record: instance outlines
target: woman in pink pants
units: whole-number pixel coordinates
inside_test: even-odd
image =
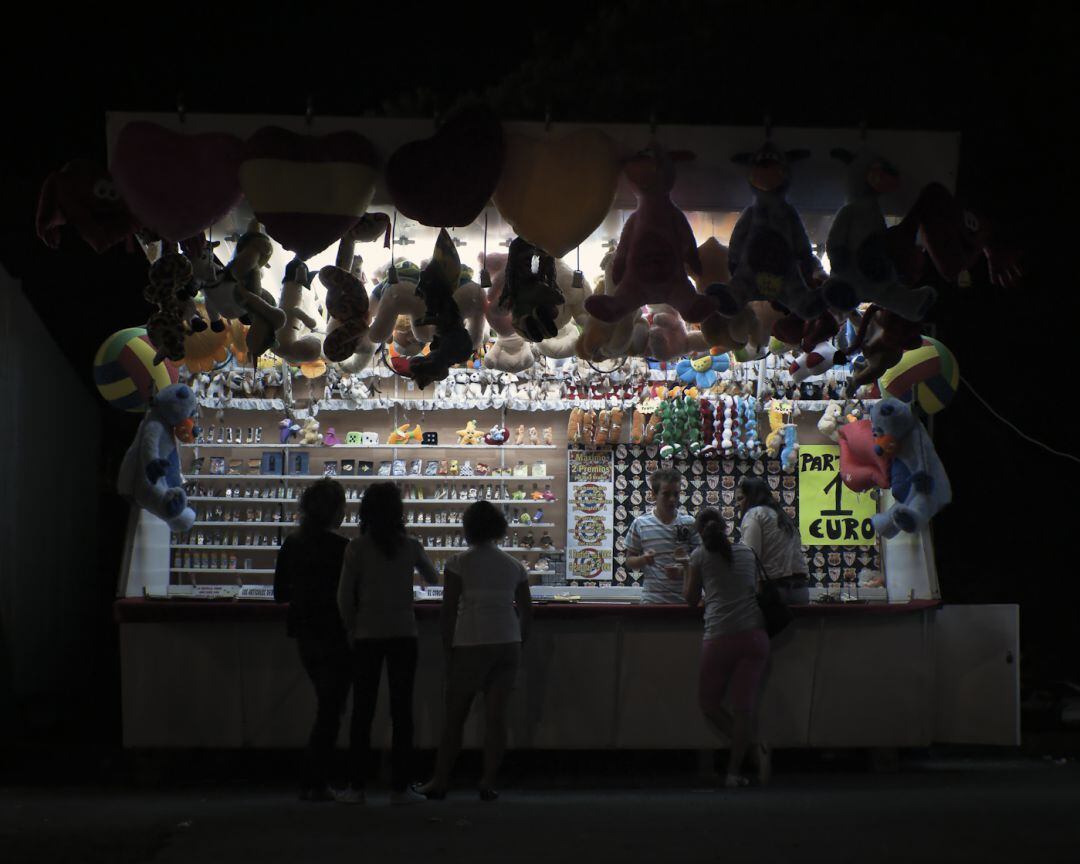
[[[760,783],[768,782],[769,752],[764,742],[756,738],[756,711],[761,682],[769,653],[769,642],[756,596],[757,565],[754,552],[741,544],[732,544],[727,537],[724,520],[716,509],[706,508],[697,515],[696,526],[703,543],[693,554],[684,581],[684,598],[694,608],[704,600],[704,634],[699,675],[699,702],[707,720],[731,743],[725,785],[729,787],[747,786],[750,782],[741,771],[749,751],[757,765]],[[730,701],[731,711],[724,706],[725,693]]]

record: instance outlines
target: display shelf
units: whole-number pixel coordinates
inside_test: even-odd
[[[547,548],[542,547],[498,547],[501,551],[508,552],[556,554],[564,552],[565,550],[553,547]],[[428,546],[424,546],[425,551],[448,552],[463,552],[469,549],[468,545],[458,546]],[[435,527],[425,525],[424,528]]]
[[[485,500],[494,505],[525,505],[541,507],[546,505],[559,503],[557,499],[488,499],[484,498],[470,499],[442,499],[427,498],[423,499],[402,499],[404,507],[415,506],[436,506],[440,505],[467,506],[481,500]],[[346,503],[359,503],[358,500]],[[237,500],[235,499],[221,499],[225,500]]]
[[[235,521],[222,520],[218,521],[197,521],[193,523],[193,527],[198,526],[221,527],[225,526],[238,527],[256,527],[279,526],[295,527],[297,523],[290,521]]]
[[[195,567],[179,568],[171,567],[169,573],[237,573],[267,575],[276,573],[275,569],[237,568],[209,568]]]
[[[401,475],[397,476],[377,475],[272,475],[250,474],[184,474],[184,482],[194,480],[227,480],[231,482],[264,482],[276,479],[281,480],[315,481],[327,477],[340,481],[389,481],[414,483],[419,481],[440,482],[467,482],[480,483],[516,481],[520,483],[531,481],[552,481],[558,479],[553,476],[513,476],[477,475],[471,476],[449,475]]]
[[[242,550],[253,551],[279,551],[282,545],[236,545],[184,544],[172,544],[169,548],[173,550],[197,550],[218,551],[223,550],[238,551]]]
[[[186,497],[189,502],[225,502],[234,504],[242,502],[261,502],[265,504],[297,504],[300,499],[294,498],[238,497],[210,496],[190,496]],[[346,503],[358,503],[358,499],[354,499],[350,502],[348,499]]]
[[[307,445],[299,444],[247,443],[205,442],[203,443],[183,443],[178,446],[184,449],[206,448],[211,449],[244,449],[325,451],[380,450],[465,450],[486,451],[507,449],[515,451],[524,450],[553,450],[562,449],[557,445],[515,445],[511,444],[491,445],[438,444],[434,445],[415,444],[339,445]]]
[[[252,449],[275,450],[286,449],[286,445],[275,444],[271,443],[247,443],[206,442],[202,443],[182,443],[177,446],[183,449],[196,449],[200,448],[225,449]]]
[[[446,523],[426,523],[410,522],[406,521],[405,525],[407,529],[413,528],[423,530],[432,529],[461,529],[464,524],[460,522]],[[512,529],[552,528],[559,527],[554,523],[533,523],[529,524],[521,523],[509,523],[508,527]],[[215,524],[230,524],[228,523],[212,523]],[[234,524],[243,524],[241,523],[231,523]],[[262,523],[252,523],[255,524],[264,524]]]
[[[397,476],[375,475],[350,476],[346,475],[321,475],[185,475],[185,480],[204,479],[223,479],[243,477],[253,480],[257,477],[286,477],[291,480],[314,481],[328,476],[332,479],[340,481],[393,481],[414,483],[418,481],[443,482],[465,482],[478,483],[513,481],[523,482],[532,481],[554,481],[556,477],[547,475],[522,477],[485,475],[465,476],[438,475],[434,476],[412,475]]]

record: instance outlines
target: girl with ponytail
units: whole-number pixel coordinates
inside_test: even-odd
[[[769,641],[756,596],[757,563],[753,550],[740,543],[732,543],[728,536],[730,529],[716,508],[704,508],[697,516],[696,527],[703,544],[692,554],[684,583],[683,597],[692,608],[704,602],[704,631],[699,674],[699,702],[707,721],[731,743],[725,785],[729,787],[747,786],[750,782],[741,772],[747,753],[751,753],[757,765],[759,783],[767,782],[769,771],[769,751],[764,742],[756,738],[756,713],[761,681],[769,653]],[[730,712],[723,705],[725,694],[729,695],[732,708]]]

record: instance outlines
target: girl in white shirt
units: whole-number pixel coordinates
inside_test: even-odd
[[[476,693],[484,693],[485,725],[482,775],[479,790],[481,801],[496,800],[495,781],[507,741],[507,709],[531,620],[531,597],[526,571],[522,563],[494,545],[505,536],[507,524],[501,511],[484,500],[468,507],[463,513],[463,531],[469,550],[446,561],[442,618],[443,641],[449,656],[445,722],[432,780],[415,790],[431,798],[444,798],[462,741],[463,728]]]

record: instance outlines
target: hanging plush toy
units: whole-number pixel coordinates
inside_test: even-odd
[[[144,290],[144,298],[156,306],[146,325],[148,337],[156,349],[154,363],[158,364],[166,359],[176,362],[183,361],[185,353],[185,314],[191,321],[198,317],[194,304],[187,296],[186,287],[190,281],[192,270],[190,262],[183,256],[174,252],[165,252],[150,267],[148,285]],[[202,322],[202,330],[207,326]]]
[[[324,312],[311,286],[312,277],[303,261],[295,257],[286,267],[279,306],[287,316],[286,324],[277,334],[276,354],[289,362],[301,364],[314,362],[320,358],[322,351],[322,342],[316,331],[325,329]]]
[[[834,442],[838,441],[840,429],[843,418],[843,406],[838,402],[834,401],[830,401],[826,407],[821,417],[818,422],[817,427],[820,433]]]
[[[175,384],[164,388],[150,400],[150,407],[140,424],[134,440],[123,457],[118,478],[118,492],[135,500],[136,504],[166,522],[172,531],[187,531],[195,521],[195,512],[187,505],[176,442],[173,430],[194,416],[196,409],[195,393],[185,384]]]
[[[501,123],[493,111],[482,104],[464,106],[447,118],[432,137],[404,144],[393,153],[386,166],[386,186],[394,205],[406,217],[429,227],[463,227],[472,224],[488,204],[499,180],[504,154],[504,141]]]
[[[375,347],[365,343],[369,320],[369,300],[361,269],[362,259],[354,253],[357,242],[370,242],[382,237],[385,246],[389,246],[390,218],[384,213],[373,212],[364,215],[341,237],[334,265],[327,265],[319,270],[319,279],[327,289],[326,309],[330,319],[323,345],[323,353],[327,360],[334,362],[345,362],[360,354],[360,365],[365,365]]]
[[[941,183],[932,183],[924,188],[909,212],[899,224],[888,229],[887,238],[889,254],[905,282],[912,285],[922,274],[924,259],[927,255],[939,273],[950,282],[961,282],[981,254],[986,256],[991,284],[1010,290],[1019,287],[1023,278],[1023,272],[1019,264],[1020,252],[997,236],[991,223],[984,217],[965,207]]]
[[[614,323],[605,322],[591,315],[585,315],[582,324],[582,330],[576,344],[577,357],[595,362],[604,360],[644,355],[649,335],[649,324],[641,314],[625,315]],[[609,251],[601,261],[602,275],[597,281],[592,294],[599,295],[615,294],[615,286],[613,274],[614,251]]]
[[[797,436],[797,426],[793,423],[786,423],[783,428],[783,446],[780,453],[780,458],[784,472],[792,472],[796,469],[799,446]]]
[[[507,257],[504,252],[485,255],[484,261],[492,283],[487,293],[486,320],[496,335],[495,343],[486,353],[483,362],[485,368],[504,372],[517,373],[531,368],[537,362],[533,344],[527,341],[515,331],[509,310],[501,306],[499,301],[504,291]]]
[[[416,324],[420,326],[433,326],[435,332],[430,344],[432,349],[427,356],[408,358],[395,358],[393,365],[398,373],[415,379],[421,389],[436,381],[443,380],[448,376],[450,367],[468,359],[472,352],[472,338],[465,326],[460,309],[453,296],[458,287],[461,267],[456,247],[445,228],[439,234],[431,261],[421,274],[415,293],[424,301],[425,313]]]
[[[842,481],[849,489],[858,493],[864,492],[874,488],[887,489],[891,484],[889,459],[875,449],[874,436],[870,419],[864,419],[846,423],[840,427],[834,440],[838,440],[840,447],[840,473]],[[838,407],[838,403],[830,403]]]
[[[712,313],[701,322],[700,329],[709,347],[725,352],[745,346],[757,322],[753,305],[746,305],[732,317],[726,317],[717,312]],[[700,292],[709,295],[711,286],[722,286],[730,281],[728,250],[715,237],[711,237],[697,248],[701,266],[701,272],[692,276]]]
[[[837,351],[834,345],[828,342],[823,342],[816,346],[812,351],[799,355],[789,366],[788,370],[794,382],[799,383],[813,376],[822,375],[832,368]]]
[[[379,158],[372,143],[357,132],[344,130],[321,136],[287,130],[279,127],[265,127],[254,132],[245,144],[243,160],[238,169],[238,177],[245,196],[256,216],[282,246],[305,261],[327,248],[346,233],[364,214],[374,194]]]
[[[648,339],[646,349],[647,356],[662,361],[672,360],[690,353],[701,353],[709,350],[709,344],[699,329],[688,329],[682,318],[674,308],[665,304],[655,304],[649,307],[648,324]]]
[[[695,386],[701,389],[709,389],[717,383],[721,374],[730,368],[730,361],[726,353],[710,353],[699,356],[680,360],[676,367],[677,378],[687,384]]]
[[[615,197],[619,173],[618,146],[606,133],[594,129],[582,129],[560,137],[546,135],[542,138],[534,138],[512,133],[506,134],[503,166],[492,199],[497,209],[516,234],[535,244],[555,258],[560,258],[588,239],[609,214]]]
[[[816,317],[824,310],[824,304],[815,286],[826,278],[823,268],[814,254],[799,212],[785,199],[791,178],[790,163],[810,156],[807,150],[781,151],[768,139],[756,153],[742,153],[733,157],[733,162],[750,166],[750,180],[755,202],[741,214],[732,233],[728,256],[732,279],[727,285],[709,287],[709,293],[716,301],[721,314],[734,317],[752,300],[774,301],[806,321]]]
[[[910,320],[921,321],[935,301],[935,292],[929,285],[913,289],[902,283],[889,254],[885,218],[879,202],[879,195],[893,191],[897,184],[898,173],[892,165],[877,155],[865,150],[857,155],[837,147],[830,154],[847,166],[847,202],[837,214],[828,234],[826,247],[831,273],[822,286],[823,297],[830,307],[847,311],[864,302],[876,304]]]
[[[623,226],[612,269],[615,286],[614,293],[593,296],[586,301],[587,312],[603,321],[613,323],[648,304],[667,304],[675,308],[685,322],[700,322],[717,309],[715,303],[698,293],[687,277],[687,271],[696,274],[702,270],[692,230],[685,216],[669,197],[675,182],[674,161],[692,158],[690,154],[679,152],[669,154],[656,142],[629,161],[624,169],[638,197],[638,207]]]
[[[565,298],[556,281],[554,259],[540,248],[517,236],[510,244],[502,293],[498,302],[502,308],[509,311],[514,330],[525,339],[532,342],[538,342],[555,336],[559,330],[555,322]]]
[[[556,284],[565,299],[559,308],[553,323],[557,330],[556,334],[537,343],[537,351],[543,356],[554,359],[565,359],[574,357],[582,326],[592,318],[586,313],[584,304],[586,299],[592,294],[592,288],[582,273],[573,271],[560,260],[555,260],[555,274]]]
[[[36,228],[39,238],[52,249],[59,248],[63,225],[70,225],[83,240],[99,254],[131,237],[138,227],[107,171],[89,159],[75,159],[48,177],[43,185],[39,198],[36,216]]]
[[[120,130],[112,154],[110,170],[123,199],[139,223],[170,242],[181,242],[204,231],[224,217],[238,204],[242,196],[238,174],[244,143],[235,136],[217,133],[183,134],[149,122],[138,121],[128,123]]]
[[[779,408],[771,407],[768,412],[770,431],[765,442],[766,451],[769,458],[778,459],[784,446],[784,431],[785,423],[783,413]]]
[[[849,348],[849,356],[853,356],[855,351],[861,351],[867,364],[855,373],[851,380],[852,387],[857,388],[877,380],[890,368],[899,363],[905,351],[917,348],[922,344],[920,325],[894,313],[876,306],[871,306],[863,315],[854,340]]]
[[[926,526],[932,517],[951,501],[951,485],[928,433],[906,405],[893,399],[883,399],[871,408],[871,420],[876,450],[891,459],[890,469],[891,489],[896,503],[886,511],[873,516],[875,532],[888,539],[894,537],[900,532],[917,532]]]
[[[702,446],[701,455],[711,455],[715,452],[717,445],[715,423],[715,413],[712,402],[704,398],[699,401],[699,412],[701,423],[701,430]]]
[[[275,304],[274,297],[261,286],[261,269],[268,265],[273,249],[270,239],[265,233],[261,224],[254,220],[249,225],[246,233],[239,239],[232,259],[215,285],[204,287],[207,311],[213,323],[222,318],[239,320],[243,324],[251,325],[247,335],[247,349],[256,358],[274,345],[274,332],[285,324],[286,316]]]
[[[757,400],[752,395],[742,398],[742,420],[746,457],[753,460],[760,459],[763,448],[758,432],[757,409]]]

